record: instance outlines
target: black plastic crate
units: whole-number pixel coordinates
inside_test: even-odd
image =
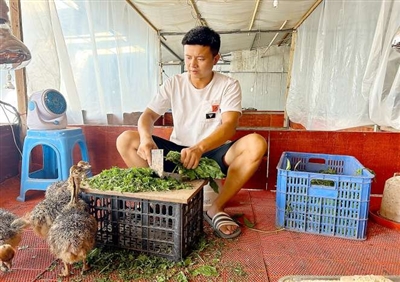
[[[194,193],[184,202],[173,202],[145,199],[138,197],[127,196],[128,193],[117,195],[113,193],[108,194],[102,191],[97,192],[95,189],[84,189],[83,197],[89,205],[90,213],[98,220],[97,245],[102,246],[110,246],[120,248],[129,249],[151,255],[161,256],[175,261],[179,261],[185,257],[191,252],[192,248],[198,241],[203,232],[203,184],[192,192]]]

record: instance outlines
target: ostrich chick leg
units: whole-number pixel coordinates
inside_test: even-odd
[[[70,264],[65,262],[64,263],[64,268],[59,275],[61,277],[66,277],[70,275]]]
[[[5,268],[6,266],[7,271],[10,270],[11,270],[12,266],[12,261],[7,261],[9,262],[4,262]]]
[[[7,262],[4,262],[0,261],[0,270],[4,272],[6,272],[10,269],[9,268],[6,263]]]
[[[90,270],[91,267],[89,265],[86,259],[84,259],[83,262],[82,270],[82,274],[86,271]]]

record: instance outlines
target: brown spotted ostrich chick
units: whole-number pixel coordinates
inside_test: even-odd
[[[86,162],[80,161],[77,165],[73,165],[70,169],[70,174],[69,178],[65,181],[60,181],[50,185],[46,191],[46,195],[44,199],[37,204],[32,210],[29,215],[29,219],[32,229],[35,233],[37,235],[42,238],[46,238],[49,230],[55,219],[61,212],[64,207],[70,202],[71,198],[71,192],[69,187],[73,187],[72,186],[73,179],[72,174],[73,171],[80,171],[80,177],[85,178],[87,174],[90,169],[90,165]],[[86,204],[81,199],[80,202],[81,206]]]
[[[2,244],[4,245],[0,245],[0,270],[5,272],[11,270],[12,265],[12,261],[16,253],[16,250],[9,244]]]
[[[70,275],[71,264],[82,261],[83,263],[82,273],[89,269],[86,259],[89,252],[94,248],[97,229],[97,220],[87,212],[87,206],[79,205],[78,197],[80,190],[80,184],[82,180],[82,171],[78,169],[71,172],[72,180],[70,183],[71,195],[71,201],[64,208],[59,216],[54,221],[48,233],[48,241],[51,253],[58,258],[62,260],[64,264],[64,268],[59,275],[64,277]]]
[[[0,269],[4,271],[10,270],[12,266],[12,261],[16,253],[17,248],[22,239],[23,229],[29,226],[29,222],[24,218],[16,215],[4,209],[0,209]]]
[[[65,181],[58,181],[48,186],[45,193],[45,198],[57,201],[59,201],[61,196],[62,199],[67,199],[67,204],[69,201],[71,196],[71,192],[68,187],[72,185],[69,185],[70,178]],[[91,166],[88,162],[80,160],[76,165],[77,167],[81,169],[84,174],[82,174],[83,179],[85,179],[87,175],[90,172]],[[71,170],[70,168],[70,172],[71,174]]]

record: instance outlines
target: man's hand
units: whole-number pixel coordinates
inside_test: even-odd
[[[137,150],[137,155],[143,159],[146,160],[149,165],[150,167],[152,163],[151,152],[152,149],[159,149],[152,138],[147,138],[145,139],[141,140],[139,146]]]
[[[213,132],[207,137],[191,147],[181,150],[181,161],[184,167],[188,169],[195,169],[198,165],[202,155],[206,152],[208,152],[222,145],[231,138],[236,133],[236,129],[240,115],[240,112],[230,111],[222,113],[222,122],[220,126]]]
[[[199,147],[190,147],[181,150],[181,161],[184,167],[188,169],[195,169],[198,165],[203,152]]]

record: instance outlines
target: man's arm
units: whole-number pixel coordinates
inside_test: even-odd
[[[236,129],[238,125],[239,118],[241,114],[240,112],[229,111],[222,114],[222,122],[220,126],[210,135],[193,146],[182,150],[181,155],[181,160],[183,164],[186,168],[191,169],[196,168],[202,155],[203,154],[222,145],[232,137],[236,133]]]
[[[140,143],[137,152],[138,156],[147,161],[150,166],[151,163],[151,149],[156,149],[157,147],[152,138],[152,135],[155,121],[161,116],[147,107],[141,115],[138,121],[138,130],[140,137]]]

